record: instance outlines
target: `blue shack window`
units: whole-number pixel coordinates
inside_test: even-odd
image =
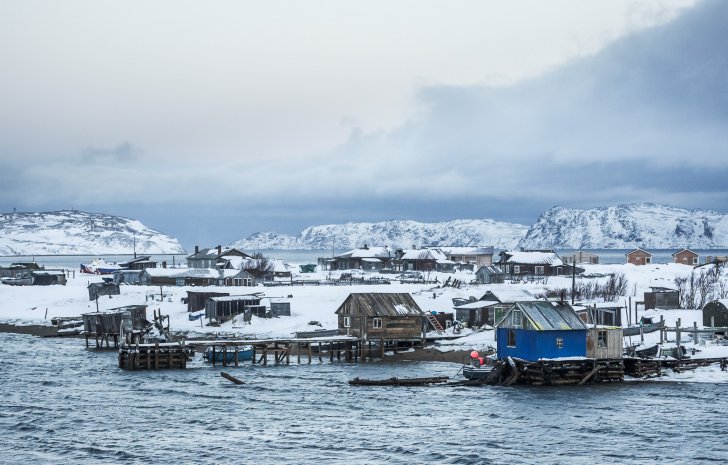
[[[558,349],[562,349],[564,345],[564,343],[563,338],[556,338],[556,346]]]
[[[511,330],[508,331],[507,346],[510,347],[516,347],[516,335],[515,331],[511,329]]]

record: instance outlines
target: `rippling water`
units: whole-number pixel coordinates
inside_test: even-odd
[[[583,463],[720,463],[728,460],[725,385],[662,383],[625,383],[617,385],[563,388],[350,387],[346,381],[356,376],[374,378],[455,375],[459,366],[445,363],[356,364],[315,362],[310,365],[226,368],[247,384],[237,386],[219,376],[220,368],[214,369],[197,360],[186,370],[130,373],[116,368],[116,353],[85,350],[80,339],[47,339],[0,333],[0,463],[97,464],[174,463],[224,464],[229,463],[283,464],[324,463],[578,464]]]

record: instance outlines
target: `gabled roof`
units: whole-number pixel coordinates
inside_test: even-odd
[[[484,265],[486,266],[482,266],[476,271],[480,273],[482,269],[483,271],[484,272],[488,272],[492,274],[505,274],[503,270],[499,267],[494,265]]]
[[[562,266],[563,262],[556,252],[536,251],[510,251],[508,252],[504,252],[506,259],[504,263],[538,265]]]
[[[494,251],[494,247],[492,246],[467,247],[463,246],[441,246],[436,248],[440,250],[446,254],[451,256],[454,255],[493,255]]]
[[[341,314],[344,308],[348,306],[356,306],[362,314],[370,317],[383,316],[422,316],[423,312],[409,293],[351,293],[334,313]]]
[[[500,304],[498,301],[486,301],[480,300],[473,302],[453,307],[456,309],[479,309],[486,308],[492,306]]]
[[[199,260],[204,259],[209,260],[227,256],[227,255],[240,256],[252,258],[247,254],[237,249],[229,247],[222,247],[218,255],[218,248],[205,248],[198,251],[198,252],[187,257],[188,260]]]
[[[689,249],[685,248],[682,249],[672,254],[673,257],[679,254],[684,252],[688,252],[697,256],[700,255],[695,252]]]
[[[652,254],[640,248],[638,248],[626,253],[626,256],[629,256],[635,253],[636,253],[640,252],[649,255],[647,256],[651,256]]]
[[[516,309],[521,310],[523,314],[530,322],[532,327],[539,331],[556,330],[586,330],[587,328],[569,304],[560,302],[540,301],[534,301],[532,302],[518,302],[508,310],[496,324],[497,327]]]

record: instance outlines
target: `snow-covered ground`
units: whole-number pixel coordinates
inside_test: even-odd
[[[452,277],[465,283],[459,289],[429,284],[401,284],[395,281],[388,285],[343,285],[256,287],[209,287],[204,290],[228,292],[232,295],[259,292],[274,300],[291,302],[291,316],[266,319],[253,316],[251,323],[245,324],[240,317],[217,327],[205,326],[206,320],[189,321],[186,303],[181,300],[187,296],[186,290],[202,290],[198,287],[164,287],[161,291],[165,296],[160,299],[160,287],[121,285],[121,295],[110,297],[104,296],[99,299],[99,310],[135,304],[147,304],[150,321],[153,309],[170,316],[170,330],[194,336],[220,334],[261,338],[274,337],[292,337],[294,332],[337,328],[337,319],[334,312],[351,292],[409,292],[424,311],[453,312],[452,298],[480,298],[486,291],[499,288],[524,289],[536,295],[544,294],[547,289],[571,288],[571,277],[551,277],[546,284],[521,283],[517,284],[482,285],[468,284],[475,278],[472,272],[461,272],[454,275],[433,273],[428,278],[437,277],[441,283]],[[20,325],[51,325],[51,318],[59,316],[76,316],[96,310],[95,302],[88,300],[87,284],[101,281],[101,277],[76,273],[66,286],[14,286],[0,285],[0,323]],[[628,292],[617,303],[626,307],[629,301],[642,300],[643,294],[651,286],[674,287],[674,277],[690,275],[693,267],[677,264],[657,264],[642,266],[616,264],[612,265],[584,265],[587,274],[623,273],[628,281]],[[440,341],[432,347],[442,351],[473,350],[485,351],[496,346],[492,329],[464,329],[459,338]],[[656,310],[646,311],[639,309],[639,316],[664,317],[667,325],[673,327],[680,318],[682,327],[702,326],[702,310]],[[706,380],[728,382],[728,376],[717,368],[710,367],[689,373],[677,374],[662,379],[699,381]],[[701,340],[694,357],[728,357],[728,347]],[[307,280],[339,277],[338,272],[318,272],[299,276]],[[644,335],[644,344],[648,345],[659,342],[659,332]],[[693,344],[687,334],[683,336],[683,344],[692,352]],[[625,339],[625,344],[640,344],[640,336]]]

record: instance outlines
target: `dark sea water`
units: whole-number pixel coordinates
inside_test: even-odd
[[[725,463],[728,458],[728,404],[725,385],[638,382],[576,388],[353,387],[346,382],[355,376],[373,378],[455,375],[459,365],[429,362],[349,364],[344,363],[230,368],[224,369],[247,383],[237,386],[219,376],[221,372],[196,360],[188,370],[127,372],[117,368],[116,353],[85,350],[81,339],[45,339],[22,335],[0,333],[0,463],[7,464],[248,464],[357,464],[376,463],[399,464],[434,463],[463,464],[620,464]]]

